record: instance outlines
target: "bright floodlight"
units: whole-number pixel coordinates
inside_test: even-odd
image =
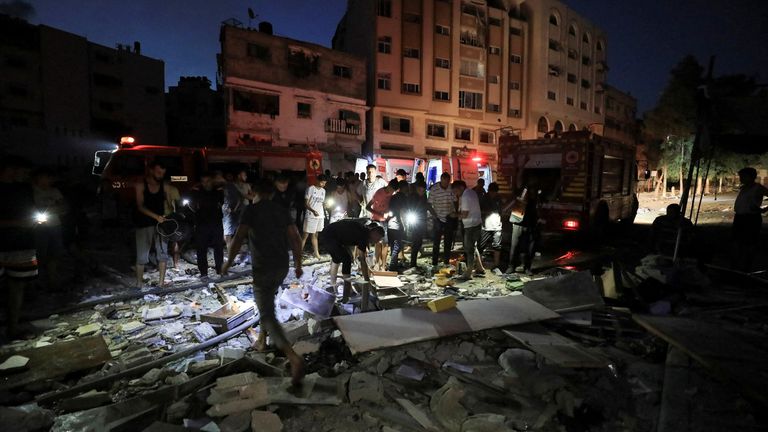
[[[413,212],[408,212],[405,216],[406,222],[408,224],[412,224],[410,225],[417,223],[418,219],[417,214]]]
[[[49,220],[49,215],[45,212],[37,212],[34,217],[36,222],[39,224],[45,223]]]

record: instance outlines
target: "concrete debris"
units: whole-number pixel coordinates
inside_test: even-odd
[[[426,413],[412,402],[409,400],[402,398],[396,398],[395,401],[422,427],[430,431],[435,431],[439,430],[434,423]]]
[[[80,326],[76,329],[77,336],[81,337],[90,335],[94,334],[101,329],[101,324],[97,323],[93,323]]]
[[[92,390],[82,394],[73,398],[62,400],[59,407],[62,411],[67,412],[80,411],[111,403],[112,400],[108,392]]]
[[[252,372],[246,372],[237,374],[224,377],[218,378],[216,382],[216,389],[224,389],[228,388],[245,386],[251,384],[261,381],[261,378],[256,374]]]
[[[127,334],[134,333],[146,327],[146,324],[143,323],[138,321],[132,321],[121,325],[121,331]]]
[[[354,403],[363,400],[374,402],[380,402],[383,398],[383,386],[381,380],[376,376],[371,375],[365,372],[353,372],[349,381],[349,392],[348,394],[350,403]]]
[[[244,411],[246,412],[235,413],[224,418],[218,425],[221,432],[245,432],[251,429],[251,424],[252,416],[251,412]]]
[[[251,414],[251,427],[253,432],[281,432],[283,429],[283,424],[279,416],[273,413],[266,411],[254,410]]]
[[[190,379],[188,375],[183,372],[176,375],[170,376],[165,378],[165,383],[171,385],[180,385],[185,383],[189,381]]]
[[[27,432],[47,430],[53,425],[55,418],[54,412],[50,410],[41,408],[35,403],[22,405],[15,407],[0,407],[0,424],[5,432]]]
[[[182,314],[183,307],[178,305],[167,305],[159,307],[143,309],[142,314],[142,319],[145,321],[149,321],[161,319],[166,319],[178,317]]]
[[[203,373],[218,367],[221,363],[219,359],[211,359],[191,363],[188,367],[188,373],[195,375]]]
[[[512,432],[515,430],[505,425],[506,419],[503,415],[486,413],[487,414],[477,414],[469,417],[462,423],[460,432]]]
[[[29,358],[19,355],[12,355],[7,359],[0,364],[0,370],[4,373],[12,373],[21,370],[25,369],[29,362]]]
[[[430,401],[430,409],[437,420],[448,432],[460,432],[464,421],[468,415],[467,410],[459,403],[465,394],[464,388],[455,377],[451,377],[445,385],[432,394]]]
[[[216,336],[216,332],[212,326],[208,322],[203,322],[195,327],[193,331],[195,336],[199,342],[204,342]]]

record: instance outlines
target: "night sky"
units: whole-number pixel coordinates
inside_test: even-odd
[[[710,55],[717,55],[715,74],[740,73],[759,76],[761,84],[768,82],[768,0],[655,0],[642,2],[625,0],[565,0],[567,4],[606,32],[608,36],[609,83],[638,97],[640,113],[652,107],[667,80],[669,71],[685,54],[693,54],[705,65]],[[206,75],[215,83],[215,56],[219,49],[218,32],[221,21],[233,17],[248,24],[247,8],[251,6],[259,16],[253,23],[263,20],[272,21],[276,34],[329,46],[336,26],[345,9],[346,0],[288,0],[256,1],[234,0],[33,0],[34,14],[28,19],[34,23],[41,23],[85,36],[91,41],[112,47],[118,42],[131,44],[135,40],[142,41],[142,54],[164,60],[166,67],[166,85],[175,85],[180,75]]]

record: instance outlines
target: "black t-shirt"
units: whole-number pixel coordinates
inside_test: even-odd
[[[35,206],[33,198],[33,191],[31,185],[17,182],[11,183],[0,182],[0,201],[2,204],[0,211],[0,220],[11,222],[25,221],[27,220],[31,221],[34,216],[35,210]],[[0,228],[0,251],[15,251],[26,250],[35,248],[34,239],[34,230],[31,225],[28,227],[10,227]]]
[[[501,204],[499,196],[493,197],[487,194],[481,198],[480,202],[481,212],[484,217],[490,214],[495,213],[501,214]]]
[[[294,198],[292,194],[289,189],[284,192],[276,191],[271,200],[287,210],[291,210],[290,209],[294,203]]]
[[[256,203],[246,207],[239,224],[248,226],[249,230],[248,234],[250,250],[252,255],[252,266],[254,270],[267,270],[271,271],[284,270],[289,267],[289,247],[287,229],[291,223],[288,211],[275,202],[267,200],[261,200]]]
[[[224,200],[224,194],[222,189],[214,189],[209,191],[201,188],[192,191],[192,203],[196,211],[196,220],[198,224],[208,225],[222,222],[222,207]]]
[[[356,246],[362,250],[366,248],[368,244],[368,239],[369,233],[367,228],[360,223],[353,220],[340,220],[325,227],[322,232],[323,240],[335,242],[344,246]]]

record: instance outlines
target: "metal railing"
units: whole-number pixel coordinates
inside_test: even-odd
[[[361,128],[359,124],[355,124],[349,123],[345,120],[331,118],[326,120],[325,125],[325,131],[328,132],[345,134],[350,135],[361,135]]]

